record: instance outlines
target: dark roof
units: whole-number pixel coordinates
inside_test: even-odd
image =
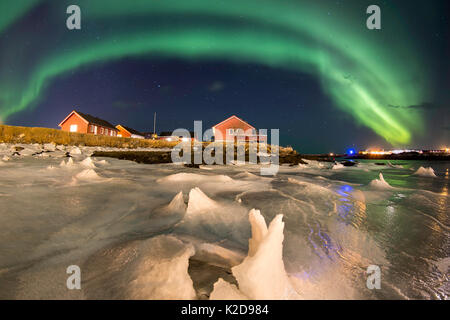
[[[131,128],[121,125],[119,126],[121,126],[129,132],[129,133],[141,136],[145,136],[145,134]]]
[[[94,124],[108,128],[110,128],[116,130],[117,130],[117,128],[107,121],[93,116],[88,114],[82,113],[78,111],[74,111],[77,113],[87,121],[92,124]]]

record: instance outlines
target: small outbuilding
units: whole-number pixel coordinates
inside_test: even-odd
[[[119,124],[119,125],[116,126],[116,128],[118,131],[118,132],[117,136],[120,137],[132,138],[143,139],[145,138],[145,134],[140,132],[136,130]]]

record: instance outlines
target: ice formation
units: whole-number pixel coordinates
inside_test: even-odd
[[[319,169],[327,167],[321,162],[316,160],[307,160],[306,162],[308,163],[305,165],[311,168],[315,168]]]
[[[215,285],[211,297],[217,299],[223,297],[240,299],[244,296],[250,299],[262,300],[273,299],[298,299],[299,295],[295,290],[285,270],[282,254],[284,234],[283,236],[284,223],[282,220],[282,215],[278,215],[273,219],[268,228],[259,210],[252,209],[249,213],[249,219],[252,229],[252,237],[249,241],[249,250],[248,255],[242,263],[232,268],[232,273],[238,283],[238,289],[230,284],[225,284],[225,281],[219,280]]]
[[[136,277],[131,283],[128,289],[130,299],[195,299],[196,295],[192,281],[188,274],[189,258],[194,254],[194,250],[192,246],[187,246],[177,239],[171,236],[158,236],[147,241],[146,248],[149,252],[138,257],[138,265],[134,273]]]
[[[178,174],[173,174],[163,178],[157,180],[157,182],[162,183],[170,183],[191,182],[229,182],[233,181],[233,179],[227,176],[223,175],[205,175],[190,173],[176,173]]]
[[[247,300],[250,299],[241,292],[239,290],[234,284],[231,284],[221,278],[220,277],[216,283],[214,283],[214,288],[210,296],[210,300]]]
[[[97,180],[101,178],[96,172],[95,170],[91,169],[86,169],[75,175],[75,178],[78,180],[88,181],[93,180]]]
[[[105,160],[100,160],[95,162],[98,164],[102,165],[106,165],[109,163]]]
[[[87,157],[87,158],[80,162],[80,164],[84,167],[93,169],[96,168],[96,167],[94,163],[91,158],[92,157]]]
[[[66,163],[64,160],[61,161],[60,166],[63,167],[70,167],[74,165],[74,163],[71,157],[69,157],[69,158]]]
[[[382,173],[379,174],[379,179],[375,179],[370,182],[370,186],[377,189],[392,189],[393,187],[391,186],[385,181]]]
[[[75,147],[74,147],[70,150],[70,154],[73,155],[81,155],[82,153],[80,149],[81,148]]]
[[[208,243],[201,243],[195,246],[196,252],[195,256],[197,260],[207,261],[210,265],[214,265],[219,267],[230,268],[239,264],[244,260],[245,256],[234,251],[228,249],[216,244]]]
[[[56,144],[52,143],[48,143],[43,145],[43,149],[48,151],[52,151],[52,152],[56,150]]]
[[[201,189],[197,187],[193,189],[192,189],[189,194],[189,200],[187,210],[187,214],[192,214],[192,213],[205,211],[212,210],[216,209],[219,205],[200,190]]]
[[[337,163],[333,165],[332,169],[334,170],[341,169],[345,168],[345,167],[344,165],[340,163]]]
[[[426,177],[436,177],[436,175],[432,167],[422,167],[422,166],[413,174],[416,175]]]
[[[175,237],[167,235],[161,235],[149,239],[133,241],[113,247],[92,257],[86,267],[81,267],[85,272],[86,281],[85,288],[89,299],[103,299],[107,297],[117,299],[159,299],[164,300],[177,299],[195,299],[196,295],[191,278],[188,273],[189,258],[195,253],[193,246],[185,244]],[[91,266],[96,266],[91,272]],[[103,288],[107,285],[108,289]]]
[[[183,197],[183,193],[180,191],[171,201],[169,204],[158,209],[156,211],[157,214],[166,215],[168,215],[176,213],[181,214],[185,214],[186,210],[186,205],[184,202]]]
[[[365,276],[363,267],[375,262],[381,265],[389,265],[391,259],[382,248],[390,247],[397,256],[403,253],[389,242],[397,228],[390,228],[390,222],[398,222],[400,230],[410,230],[421,239],[424,231],[434,235],[437,222],[444,235],[431,247],[427,241],[407,249],[412,258],[429,262],[412,273],[405,264],[392,263],[386,272],[404,273],[411,281],[401,283],[394,277],[384,277],[386,283],[378,293],[384,299],[446,297],[441,277],[448,272],[449,262],[440,249],[449,232],[445,220],[447,180],[440,178],[418,178],[412,174],[420,166],[429,174],[429,163],[423,161],[407,174],[405,169],[384,167],[388,173],[404,182],[404,193],[390,195],[394,189],[387,184],[382,175],[368,185],[381,168],[371,162],[361,163],[361,168],[340,170],[336,181],[336,171],[330,169],[333,164],[308,160],[307,168],[284,165],[282,174],[276,179],[259,176],[259,166],[207,166],[208,171],[169,165],[138,165],[129,161],[108,159],[108,167],[101,166],[107,161],[85,158],[95,150],[114,150],[113,148],[79,147],[81,155],[67,158],[63,146],[56,146],[56,150],[42,153],[51,158],[34,157],[45,149],[42,145],[0,144],[0,207],[0,225],[4,226],[0,239],[1,260],[7,268],[0,269],[0,283],[4,284],[0,298],[11,299],[117,299],[192,299],[209,297],[213,299],[269,299],[298,298],[297,293],[304,299],[369,299],[374,297],[353,270],[360,270]],[[78,262],[82,270],[82,290],[67,291],[65,267]],[[375,242],[367,231],[373,224],[373,215],[391,219],[400,216],[400,220],[387,220],[386,228],[376,228],[383,235]],[[249,209],[255,207],[284,215],[285,227],[279,216],[268,227],[258,211]],[[447,164],[433,163],[435,172],[445,172]],[[73,185],[83,184],[83,188],[71,188],[66,182],[73,177]],[[17,230],[26,230],[27,237],[17,237]],[[401,286],[404,296],[389,289]],[[395,207],[394,215],[384,214]],[[14,248],[9,245],[14,238]]]
[[[246,171],[239,173],[234,176],[235,179],[252,179],[250,180],[260,179],[260,177],[254,174],[247,171]]]

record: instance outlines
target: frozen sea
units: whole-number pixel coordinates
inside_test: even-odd
[[[375,299],[449,299],[450,231],[449,162],[394,161],[381,166],[372,161],[362,161],[357,167],[343,167],[311,161],[307,165],[281,166],[277,176],[261,176],[258,165],[205,166],[195,169],[173,164],[151,165],[107,158],[89,158],[94,148],[73,149],[71,161],[64,155],[68,150],[57,150],[34,155],[40,146],[27,146],[14,157],[11,145],[0,145],[0,299],[195,299],[224,298]],[[81,271],[81,290],[68,290],[66,283],[69,276],[65,270],[72,265],[79,266]],[[367,289],[368,265],[380,266],[381,273],[381,289]],[[253,242],[253,254],[248,253],[250,237]]]

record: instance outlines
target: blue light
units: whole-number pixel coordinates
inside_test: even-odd
[[[356,150],[353,148],[349,148],[348,150],[347,148],[346,154],[348,155],[352,155],[356,154]]]
[[[343,185],[341,189],[346,192],[351,192],[353,189],[353,187],[349,185]]]

